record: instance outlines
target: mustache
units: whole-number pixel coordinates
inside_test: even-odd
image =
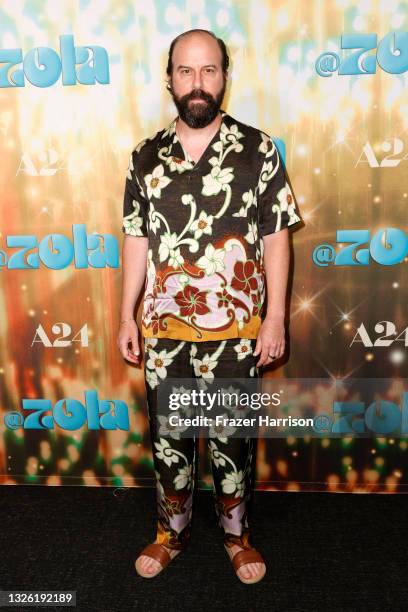
[[[212,101],[212,96],[202,90],[194,90],[188,94],[185,95],[184,98],[187,101],[194,98],[202,99],[208,102]]]

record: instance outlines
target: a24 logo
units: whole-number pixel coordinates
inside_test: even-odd
[[[404,346],[408,348],[408,327],[407,327],[398,333],[396,326],[392,321],[380,321],[375,324],[374,328],[375,334],[384,334],[373,340],[370,337],[365,325],[362,322],[357,329],[352,341],[349,346],[351,346],[356,343],[361,344],[361,343],[366,347],[388,347],[397,342],[404,342]]]
[[[392,74],[401,74],[408,70],[408,32],[390,32],[377,44],[377,34],[345,34],[341,36],[341,49],[356,50],[342,60],[336,52],[324,52],[317,59],[315,63],[316,72],[323,77],[330,77],[336,72],[340,75],[352,75],[375,74],[377,63],[385,71]],[[368,55],[369,51],[376,49],[376,54]]]
[[[62,334],[51,341],[44,328],[40,323],[36,329],[34,338],[31,344],[31,348],[34,343],[40,343],[44,346],[49,348],[53,347],[60,348],[66,348],[72,346],[72,342],[80,342],[81,347],[88,347],[89,345],[88,325],[84,324],[78,332],[74,336],[70,337],[72,330],[71,326],[65,322],[60,322],[52,325],[52,329],[51,330],[53,334]]]
[[[65,167],[57,151],[51,148],[47,150],[41,151],[35,156],[29,153],[23,153],[16,175],[23,173],[29,176],[53,176],[59,171],[65,169]],[[60,161],[61,165],[57,165]]]
[[[381,144],[382,151],[389,154],[383,157],[383,159],[379,160],[374,151],[373,147],[369,141],[366,142],[360,155],[355,165],[355,167],[359,164],[367,164],[372,168],[397,167],[403,161],[408,160],[408,153],[401,155],[404,151],[404,142],[398,138],[395,138],[383,141]]]

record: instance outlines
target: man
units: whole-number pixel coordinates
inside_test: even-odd
[[[284,314],[289,262],[288,226],[296,225],[300,220],[279,154],[271,138],[263,132],[233,119],[221,107],[227,81],[229,60],[224,42],[207,30],[192,30],[178,36],[171,44],[167,69],[168,87],[179,114],[166,129],[140,142],[132,154],[129,165],[124,200],[123,288],[118,345],[124,358],[138,365],[141,358],[138,329],[133,317],[135,304],[144,284],[142,332],[144,338],[146,389],[157,489],[158,526],[156,542],[147,546],[136,559],[136,571],[144,577],[155,577],[182,549],[190,539],[196,439],[167,439],[160,437],[156,423],[158,385],[167,377],[178,378],[257,377],[259,368],[282,356],[285,348]],[[209,439],[213,473],[215,506],[226,549],[239,579],[246,583],[258,582],[265,575],[266,567],[261,555],[249,543],[249,507],[252,479],[252,438]],[[265,311],[265,279],[267,287],[267,307]]]

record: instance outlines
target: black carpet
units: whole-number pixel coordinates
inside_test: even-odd
[[[267,575],[257,585],[244,585],[236,578],[221,541],[210,491],[199,491],[196,498],[191,544],[157,578],[146,580],[135,574],[134,563],[138,551],[155,538],[154,489],[136,488],[126,489],[79,487],[3,486],[1,490],[1,548],[3,561],[0,582],[1,590],[77,590],[77,608],[47,608],[54,610],[99,611],[103,612],[131,610],[181,612],[195,610],[246,612],[256,611],[405,610],[408,606],[407,545],[408,541],[407,496],[400,495],[256,492],[253,507],[253,543],[262,553],[267,564]],[[9,608],[9,610],[47,610],[39,607]]]

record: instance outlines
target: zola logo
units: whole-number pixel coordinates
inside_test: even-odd
[[[99,234],[95,233],[87,235],[85,224],[74,224],[72,228],[73,240],[62,234],[48,234],[39,242],[35,235],[13,235],[7,236],[7,246],[19,249],[9,256],[5,251],[0,250],[0,268],[5,267],[9,269],[38,269],[41,263],[50,269],[59,270],[67,268],[74,259],[76,268],[103,268],[108,267],[119,268],[119,255],[118,242],[115,236],[108,234]]]
[[[8,429],[15,430],[21,428],[35,430],[54,429],[54,423],[62,429],[70,431],[78,430],[86,425],[89,430],[129,430],[129,417],[127,404],[120,400],[99,400],[97,390],[85,390],[85,404],[71,398],[60,399],[53,407],[50,400],[44,399],[22,399],[22,408],[30,413],[25,415],[15,410],[4,414],[4,424]]]
[[[384,228],[379,230],[372,236],[370,230],[366,229],[350,230],[337,230],[336,236],[337,242],[341,248],[337,253],[334,247],[330,244],[323,243],[315,247],[312,256],[314,263],[319,266],[327,266],[331,264],[338,266],[369,266],[370,258],[380,265],[391,266],[402,262],[408,256],[408,235],[401,228]],[[343,245],[343,243],[349,243],[348,247]]]
[[[37,47],[27,52],[23,58],[22,49],[0,49],[0,88],[25,87],[25,78],[34,86],[44,88],[54,85],[62,75],[62,84],[66,86],[80,84],[86,85],[103,84],[109,84],[109,60],[107,52],[102,46],[74,46],[74,35],[61,35],[60,40],[60,54],[48,47]]]
[[[382,70],[391,74],[402,74],[408,70],[408,32],[404,31],[389,32],[382,40],[378,42],[376,33],[361,33],[345,34],[341,36],[341,49],[353,51],[342,60],[336,52],[324,52],[318,57],[315,63],[316,72],[323,77],[331,77],[334,72],[340,75],[351,75],[376,74],[377,63]]]

